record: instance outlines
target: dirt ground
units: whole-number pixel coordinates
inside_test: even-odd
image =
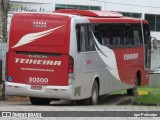
[[[13,96],[5,96],[5,99],[3,99],[2,94],[3,85],[1,83],[0,85],[0,100],[2,100],[12,102],[29,102],[29,97],[25,97]]]
[[[24,97],[14,96],[7,96],[6,98],[5,96],[5,101],[14,102],[29,102],[29,98],[28,97]]]
[[[5,99],[3,99],[2,95],[2,91],[0,91],[0,100],[4,101],[13,102],[29,102],[29,97],[25,97],[13,96],[5,96]]]
[[[5,96],[5,99],[3,98],[1,92],[0,94],[0,100],[4,101],[13,102],[29,102],[29,97],[25,97],[13,96]]]

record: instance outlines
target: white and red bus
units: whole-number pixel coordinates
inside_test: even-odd
[[[149,80],[150,60],[150,34],[149,25],[146,20],[125,17],[118,13],[106,11],[75,10],[58,10],[51,13],[17,13],[13,15],[11,22],[9,38],[9,50],[7,54],[7,65],[6,63],[7,70],[6,74],[7,76],[5,85],[6,89],[6,95],[29,96],[32,104],[49,104],[52,99],[63,99],[77,101],[88,99],[90,104],[97,104],[98,98],[99,96],[120,90],[127,90],[128,94],[133,95],[135,94],[137,85],[142,86],[147,85]]]

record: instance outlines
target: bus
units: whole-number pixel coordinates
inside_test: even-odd
[[[57,10],[50,13],[28,13],[24,12],[20,13],[15,13],[12,18],[11,22],[8,46],[9,44],[9,49],[7,53],[6,68],[6,76],[5,89],[5,95],[28,96],[32,105],[44,105],[49,104],[53,100],[61,100],[61,99],[73,101],[77,101],[87,100],[89,104],[96,105],[100,96],[121,90],[126,90],[128,95],[136,95],[137,86],[143,86],[148,84],[149,80],[149,74],[151,58],[151,47],[149,24],[145,19],[137,19],[123,16],[117,12],[90,10]]]

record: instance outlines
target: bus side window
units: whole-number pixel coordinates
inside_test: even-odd
[[[77,44],[78,53],[79,52],[91,51],[95,50],[93,37],[90,29],[90,26],[86,24],[82,24],[84,25],[77,25],[76,28]]]
[[[95,51],[95,46],[94,37],[93,37],[91,28],[89,26],[88,35],[88,50],[91,51]]]
[[[125,25],[124,36],[124,45],[126,46],[130,46],[130,47],[134,45],[133,34],[132,26],[130,25]]]
[[[77,25],[76,28],[76,32],[77,44],[77,49],[79,53],[81,50],[81,42],[80,29],[80,25]]]
[[[109,46],[109,38],[107,36],[103,36],[102,34],[102,45],[105,46]]]
[[[139,32],[136,30],[133,31],[134,37],[134,42],[136,46],[139,45],[140,45],[140,41]]]
[[[102,44],[102,40],[100,31],[100,27],[99,29],[100,26],[94,26],[94,35],[100,44]]]
[[[118,30],[112,30],[112,43],[114,47],[119,47],[120,45],[120,39],[121,41],[120,36],[120,29]]]
[[[150,32],[149,25],[145,24],[143,26],[144,36],[144,40],[145,54],[145,66],[146,68],[150,68],[151,62],[151,48],[150,43],[151,45],[150,41],[151,42]]]
[[[147,44],[147,42],[150,42],[150,33],[149,26],[144,24],[143,31],[144,29],[144,43]]]
[[[109,41],[110,43],[109,36],[109,30],[107,30],[108,28],[104,26],[101,37],[102,39],[102,45],[105,46],[109,47]]]
[[[134,44],[135,46],[139,46],[142,45],[142,37],[141,26],[139,25],[134,25],[133,28],[133,32]]]
[[[77,41],[77,47],[79,52],[83,52],[87,49],[84,48],[86,48],[85,44],[86,46],[86,39],[85,26],[83,25],[77,25],[76,27]]]

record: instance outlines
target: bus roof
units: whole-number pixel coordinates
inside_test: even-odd
[[[82,10],[66,9],[58,9],[60,10],[56,10],[52,12],[60,13],[69,14],[76,15],[87,18],[91,23],[107,23],[105,22],[114,23],[118,23],[116,22],[123,23],[140,23],[140,21],[141,23],[140,18],[135,18],[123,16],[123,15],[117,12],[108,11],[106,10],[102,11],[98,10]],[[147,24],[148,24],[148,21],[144,20],[142,20],[142,22]]]
[[[118,19],[116,18],[102,18],[100,19],[92,17],[87,17],[88,20],[92,23],[141,23],[141,20],[138,18],[137,18],[123,17]],[[142,20],[143,23],[148,24],[148,21],[144,20]]]
[[[108,17],[106,18],[111,17],[117,17],[115,18],[119,17],[122,17],[123,15],[117,12],[113,12],[105,10],[104,11],[96,10],[80,10],[66,9],[58,9],[60,10],[56,10],[53,12],[66,13],[78,15],[84,16],[97,17]]]

